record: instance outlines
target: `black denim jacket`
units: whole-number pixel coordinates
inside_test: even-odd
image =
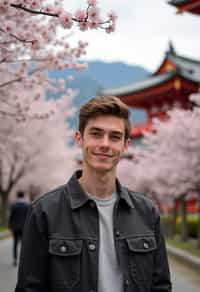
[[[77,177],[81,177],[81,172],[79,171],[72,176],[67,184],[41,197],[33,202],[26,221],[21,252],[21,256],[17,284],[15,292],[98,292],[98,264],[99,242],[99,230],[98,213],[96,205],[84,192],[78,182]],[[152,204],[147,198],[140,194],[132,192],[121,186],[118,180],[116,182],[119,199],[116,202],[114,210],[114,230],[113,230],[116,252],[124,277],[124,287],[123,292],[167,292],[171,291],[171,284],[165,245],[160,225],[159,214]]]

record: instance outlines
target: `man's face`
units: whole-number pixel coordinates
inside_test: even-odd
[[[81,146],[83,153],[83,161],[88,167],[97,171],[103,172],[114,171],[119,161],[121,156],[124,151],[128,146],[130,142],[129,140],[125,141],[125,132],[124,119],[120,118],[111,115],[109,116],[101,116],[94,118],[90,119],[87,124],[84,131],[83,138],[80,133],[81,132],[76,132],[76,140],[78,145]]]

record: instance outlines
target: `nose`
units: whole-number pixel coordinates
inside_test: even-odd
[[[100,146],[105,147],[109,147],[109,137],[106,135],[104,135],[101,140],[100,145]]]

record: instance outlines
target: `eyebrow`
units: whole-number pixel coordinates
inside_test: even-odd
[[[103,132],[104,130],[100,128],[96,127],[92,127],[88,130],[90,131],[94,131]],[[109,131],[113,134],[121,136],[123,136],[123,133],[120,131],[114,130]]]

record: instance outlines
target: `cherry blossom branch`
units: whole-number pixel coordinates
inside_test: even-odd
[[[12,117],[16,117],[16,113],[13,113],[6,111],[0,109],[0,114],[4,116],[6,115]]]
[[[59,18],[59,14],[57,13],[46,12],[41,10],[35,10],[28,8],[21,4],[10,4],[10,6],[16,8],[16,9],[20,9],[24,11],[28,12],[32,14],[39,15],[43,15],[48,16],[55,17]],[[88,19],[88,14],[87,12],[87,17],[83,20],[78,20],[77,18],[73,17],[72,16],[72,20],[76,22],[80,22],[87,21]],[[89,9],[91,5],[89,5],[87,9],[88,12],[88,8]]]
[[[89,4],[85,12],[81,11],[80,10],[78,14],[77,12],[77,17],[73,17],[70,13],[66,12],[58,13],[54,13],[46,9],[47,11],[42,10],[42,9],[38,10],[34,10],[25,6],[21,4],[10,4],[11,7],[22,10],[35,15],[43,15],[47,16],[60,18],[62,24],[64,28],[71,28],[72,24],[72,21],[79,23],[81,24],[79,25],[85,25],[86,23],[91,24],[91,20],[95,22],[96,26],[91,26],[91,28],[97,28],[97,26],[101,28],[107,30],[105,31],[110,32],[114,31],[114,23],[116,19],[116,15],[114,13],[110,13],[109,15],[109,19],[106,21],[100,21],[98,18],[98,14],[96,6],[96,4],[92,3],[94,4]],[[109,24],[109,26],[107,27],[103,27],[104,24]],[[90,8],[92,11],[92,15],[90,15]],[[113,21],[113,25],[112,27],[112,23]],[[90,3],[90,1],[87,2]]]
[[[21,82],[21,81],[26,79],[27,77],[27,76],[22,76],[24,77],[19,77],[8,81],[0,84],[0,88],[2,88],[12,84],[16,82]],[[28,72],[28,76],[29,77],[37,72],[39,72],[43,70],[44,68],[45,70],[45,66],[42,66],[38,67],[35,69]]]
[[[31,8],[28,8],[21,4],[10,4],[10,6],[15,8],[18,9],[31,13],[31,14],[42,15],[54,17],[59,17],[59,15],[55,13],[45,12],[41,10],[38,11],[30,9]]]
[[[1,28],[0,27],[0,31],[6,34],[7,34],[17,40],[24,43],[32,43],[35,41],[33,40],[26,40],[21,38],[17,36],[12,33],[9,33]]]

